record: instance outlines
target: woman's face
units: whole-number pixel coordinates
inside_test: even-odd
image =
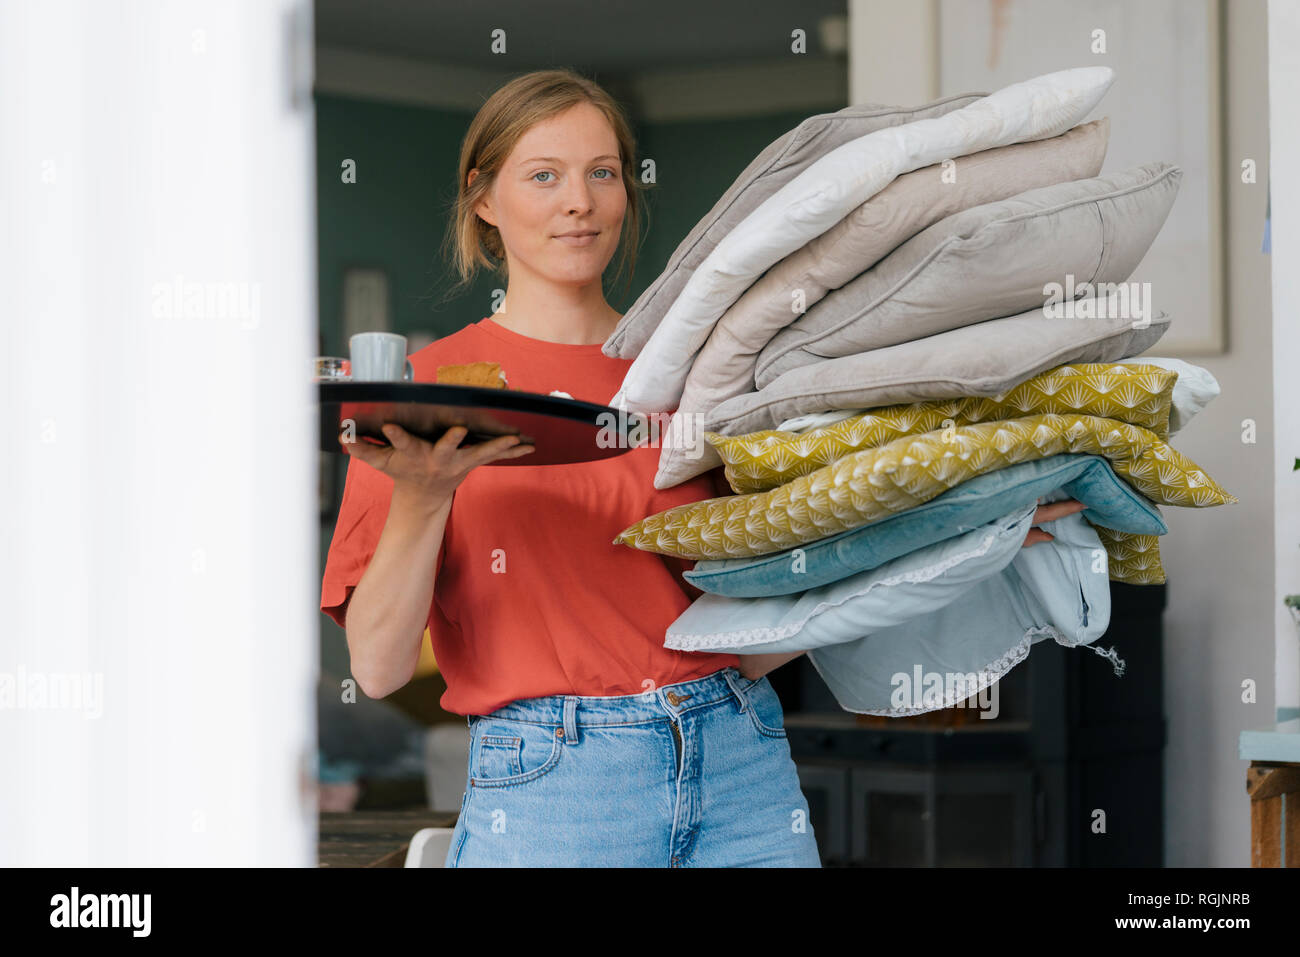
[[[507,262],[511,277],[525,270],[551,281],[581,286],[599,280],[616,251],[627,202],[617,139],[604,114],[591,104],[583,103],[531,127],[515,145],[478,212],[485,221],[497,227],[507,252]],[[575,237],[564,235],[575,232],[595,234]]]

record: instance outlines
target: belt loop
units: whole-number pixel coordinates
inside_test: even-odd
[[[748,702],[743,691],[740,686],[736,676],[738,673],[735,668],[729,667],[722,671],[723,676],[729,685],[736,697],[740,705],[739,713],[744,713],[746,707]]]
[[[577,745],[578,737],[576,721],[576,711],[578,700],[576,696],[568,695],[564,699],[563,724],[566,744]]]

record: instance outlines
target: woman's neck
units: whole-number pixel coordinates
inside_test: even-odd
[[[582,345],[603,344],[613,332],[622,316],[606,302],[599,282],[580,287],[558,285],[553,283],[533,283],[511,279],[501,309],[492,316],[493,320],[506,328],[532,338],[563,344]]]

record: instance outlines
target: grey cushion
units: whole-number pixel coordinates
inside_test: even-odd
[[[603,347],[604,354],[616,358],[635,359],[694,271],[724,236],[767,199],[821,157],[848,142],[881,129],[944,115],[989,95],[983,91],[949,96],[922,106],[905,107],[863,103],[834,112],[809,117],[767,147],[745,168],[726,192],[677,247],[662,273],[650,284],[623,317]]]
[[[1079,362],[1112,362],[1144,352],[1167,331],[1170,319],[1164,312],[1155,313],[1145,325],[1142,320],[1119,316],[1119,296],[1109,296],[1095,300],[1097,314],[1108,318],[1048,318],[1041,306],[1020,315],[993,319],[915,340],[794,368],[757,391],[724,401],[706,416],[703,429],[733,436],[773,428],[795,416],[841,409],[865,409],[885,405],[972,396],[996,396],[1034,375],[1061,364]]]
[[[1047,283],[1102,284],[1123,282],[1131,276],[1166,220],[1181,181],[1182,169],[1167,163],[1151,163],[1111,175],[1050,185],[952,214],[918,233],[860,276],[831,293],[772,338],[758,355],[754,382],[760,390],[793,368],[914,340],[989,319],[1015,315],[1042,304]]]

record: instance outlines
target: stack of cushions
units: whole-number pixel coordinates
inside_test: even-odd
[[[614,542],[698,561],[686,578],[705,592],[668,630],[666,647],[751,653],[806,650],[844,708],[865,713],[914,714],[918,705],[888,700],[889,669],[901,662],[939,671],[981,672],[975,686],[995,680],[1045,636],[1070,645],[1091,643],[1109,624],[1109,579],[1133,583],[1164,582],[1156,537],[1168,531],[1157,504],[1205,507],[1237,500],[1166,441],[1219,391],[1209,372],[1176,360],[1135,358],[1162,337],[1170,322],[1129,279],[1166,220],[1182,175],[1179,167],[1157,162],[1102,177],[1109,121],[1082,122],[1114,80],[1109,67],[1063,70],[986,94],[967,94],[911,109],[869,106],[811,118],[763,151],[684,242],[604,345],[605,354],[634,360],[611,405],[636,413],[674,413],[663,443],[656,486],[664,489],[723,464],[734,495],[670,509],[624,530]],[[1055,540],[1021,550],[1036,505],[1067,497],[1085,502],[1087,509],[1046,525]],[[1054,286],[1066,318],[1044,310]]]
[[[975,505],[987,489],[994,502],[980,504],[964,520],[986,522],[1021,500],[1031,501],[1046,492],[1017,464],[1084,456],[1106,467],[1129,498],[1145,499],[1157,521],[1104,521],[1092,509],[1107,502],[1081,491],[1078,499],[1091,507],[1080,514],[1102,529],[1107,541],[1127,542],[1133,556],[1111,554],[1110,578],[1132,584],[1165,581],[1153,536],[1166,531],[1154,504],[1206,507],[1237,501],[1206,473],[1166,442],[1175,406],[1182,426],[1217,388],[1188,386],[1177,400],[1179,374],[1162,365],[1139,363],[1066,364],[1029,378],[1000,394],[879,407],[803,433],[766,430],[733,437],[707,433],[725,464],[729,484],[739,494],[682,505],[648,517],[620,533],[614,542],[684,558],[731,561],[728,569],[753,566],[755,558],[794,549],[806,555],[814,546],[844,548],[842,537],[876,539],[900,527],[908,530],[901,540],[914,549],[934,541],[915,525],[926,503]],[[735,594],[715,585],[717,566],[704,562],[686,576],[701,589]],[[958,513],[933,526],[929,535],[953,534]]]
[[[1109,627],[1110,579],[1134,583],[1163,582],[1156,541],[1168,530],[1156,503],[1201,507],[1238,501],[1166,441],[1176,406],[1183,425],[1218,387],[1178,391],[1178,374],[1159,365],[1110,363],[1063,366],[1022,382],[1005,396],[924,402],[870,410],[802,433],[770,431],[730,438],[711,433],[737,495],[680,506],[649,517],[621,533],[614,542],[700,560],[685,577],[704,592],[668,629],[664,646],[687,651],[727,651],[744,654],[805,651],[843,709],[860,713],[902,717],[951,706],[990,685],[1026,657],[1032,644],[1049,637],[1066,646],[1090,645]],[[1054,539],[1023,548],[1037,505],[1068,498],[1085,503],[1085,510],[1042,525]],[[926,700],[898,699],[900,674],[911,687],[913,674],[969,677]],[[1074,406],[1113,416],[1039,410]]]

